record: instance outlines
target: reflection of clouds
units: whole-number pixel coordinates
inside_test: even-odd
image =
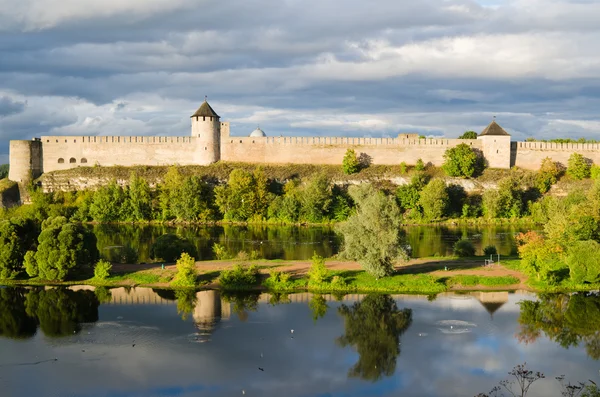
[[[544,338],[526,347],[514,339],[518,313],[513,307],[525,296],[509,295],[508,301],[491,318],[485,308],[472,295],[462,299],[443,295],[433,302],[422,299],[399,299],[398,308],[410,307],[414,312],[410,331],[404,334],[395,374],[376,383],[347,378],[347,371],[358,359],[353,349],[336,346],[335,339],[344,333],[344,326],[337,312],[339,302],[328,302],[330,308],[325,317],[314,323],[306,302],[273,306],[261,303],[257,312],[251,312],[247,324],[232,316],[224,328],[220,323],[206,343],[191,343],[190,336],[197,332],[192,316],[185,322],[178,317],[176,305],[104,305],[100,307],[100,322],[86,327],[80,336],[70,337],[64,344],[51,346],[39,335],[24,343],[0,338],[0,364],[16,360],[29,361],[33,357],[58,357],[58,361],[50,366],[38,366],[30,368],[8,368],[2,375],[7,381],[7,396],[49,396],[49,392],[83,397],[105,395],[107,391],[120,396],[163,396],[166,389],[174,388],[180,391],[179,396],[240,395],[243,388],[248,396],[312,396],[330,393],[357,396],[469,396],[488,391],[515,365],[526,361],[531,368],[545,372],[549,378],[535,385],[530,393],[532,397],[553,396],[557,389],[553,376],[564,374],[573,381],[597,378],[596,363],[591,364],[582,348],[563,349]],[[471,332],[448,335],[437,330],[450,327],[468,328]],[[202,310],[205,321],[210,310],[217,312],[215,303]],[[290,339],[290,329],[294,329],[294,339]],[[119,322],[118,316],[128,320]]]

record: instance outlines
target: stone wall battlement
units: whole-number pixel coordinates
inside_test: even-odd
[[[572,152],[581,151],[600,151],[600,143],[566,143],[544,142],[512,142],[512,148],[526,149],[533,150],[563,150]]]
[[[464,143],[479,149],[482,145],[481,140],[471,139],[462,140],[458,139],[433,138],[421,139],[389,138],[351,137],[287,137],[283,136],[277,137],[245,137],[229,136],[222,138],[222,143],[227,144],[251,144],[288,145],[337,145],[360,146],[383,146],[387,145],[392,146],[437,146],[452,147]]]
[[[165,143],[169,144],[174,143],[193,143],[196,138],[189,136],[178,137],[166,136],[41,136],[41,142],[45,145],[51,146],[55,145],[70,144],[104,143],[102,144],[111,143],[119,144],[134,143],[158,144]]]

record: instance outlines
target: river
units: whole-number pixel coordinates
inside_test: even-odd
[[[407,295],[314,295],[222,294],[216,291],[178,292],[140,288],[94,289],[90,287],[72,287],[68,289],[43,289],[0,288],[0,395],[7,397],[85,397],[258,396],[265,397],[354,396],[469,397],[489,390],[517,364],[527,362],[528,368],[545,373],[547,377],[532,386],[529,397],[559,397],[558,383],[553,377],[564,374],[571,382],[592,380],[598,383],[600,348],[600,297],[588,294],[536,296],[525,292],[475,292],[461,295],[441,294],[436,299]]]
[[[324,257],[330,257],[337,253],[340,247],[341,238],[329,227],[309,227],[258,225],[246,226],[182,227],[123,225],[96,225],[92,228],[98,240],[98,246],[104,258],[118,262],[120,254],[127,247],[138,256],[134,262],[149,262],[150,247],[157,237],[164,233],[176,233],[190,239],[197,247],[200,260],[215,259],[212,248],[215,243],[222,244],[233,256],[242,250],[249,254],[253,251],[262,259],[305,260],[311,258],[314,252]],[[539,227],[493,226],[478,227],[416,226],[402,228],[402,236],[404,244],[412,247],[412,257],[446,256],[452,254],[452,248],[455,242],[463,238],[473,241],[478,255],[482,253],[484,246],[495,245],[501,255],[509,255],[517,253],[514,237],[518,232],[539,229]]]

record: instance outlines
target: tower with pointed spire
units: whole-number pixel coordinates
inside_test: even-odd
[[[482,141],[482,147],[485,160],[486,158],[487,166],[491,168],[508,169],[511,167],[511,137],[496,121],[495,116],[491,123],[479,134],[477,139]]]
[[[220,117],[212,108],[209,104],[206,95],[204,101],[195,113],[191,117],[191,133],[192,137],[196,138],[197,146],[197,163],[201,165],[207,165],[220,160],[220,151],[221,129]]]

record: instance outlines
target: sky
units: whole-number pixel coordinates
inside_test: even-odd
[[[593,0],[428,0],[410,1],[380,0],[375,3],[362,0],[241,0],[229,1],[161,0],[0,0],[0,160],[7,157],[9,139],[28,139],[43,135],[154,135],[185,136],[190,134],[190,117],[206,96],[223,121],[231,121],[232,135],[247,135],[258,125],[270,136],[345,136],[392,137],[401,132],[416,132],[429,136],[455,137],[467,130],[481,131],[496,115],[498,122],[517,140],[528,138],[583,137],[600,139],[600,21],[600,2]]]

